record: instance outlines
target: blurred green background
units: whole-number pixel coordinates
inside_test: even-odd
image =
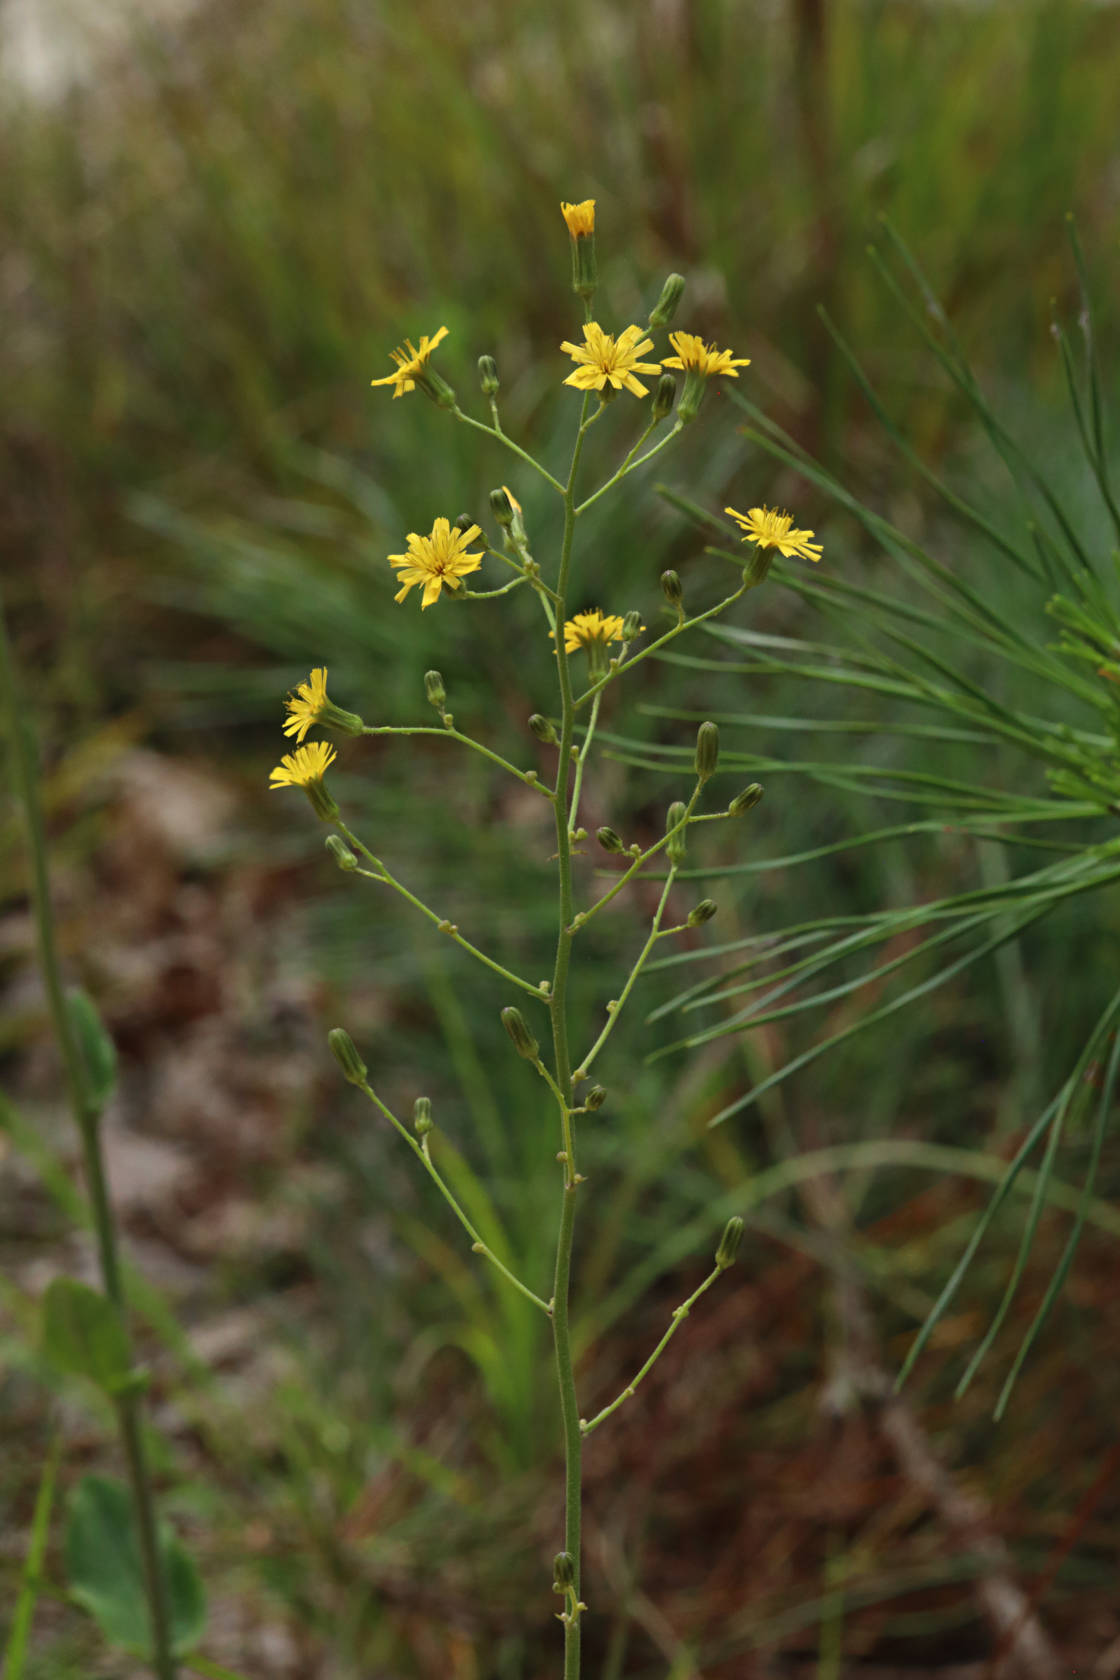
[[[294,0],[89,13],[40,0],[30,61],[26,13],[10,12],[0,88],[0,269],[4,587],[43,755],[67,962],[106,1011],[125,1069],[109,1160],[144,1298],[165,1506],[198,1553],[212,1596],[208,1656],[247,1676],[529,1680],[556,1669],[548,1568],[558,1542],[558,1442],[549,1349],[529,1311],[490,1286],[402,1152],[337,1077],[324,1034],[344,1022],[398,1113],[430,1094],[444,1162],[483,1230],[543,1289],[556,1182],[536,1091],[497,1025],[505,995],[396,908],[334,872],[303,801],[265,796],[285,691],[325,662],[336,699],[372,721],[427,722],[421,673],[441,668],[458,722],[529,765],[528,713],[550,708],[548,659],[531,659],[532,606],[517,595],[489,610],[395,608],[386,556],[440,513],[482,515],[493,483],[514,488],[542,558],[559,532],[547,491],[425,400],[369,390],[397,342],[448,325],[439,365],[474,413],[477,354],[497,357],[506,428],[555,466],[567,450],[575,402],[558,347],[578,321],[558,200],[597,198],[603,323],[644,319],[670,269],[689,278],[677,324],[752,357],[748,394],[873,506],[962,568],[921,480],[891,449],[819,320],[821,304],[857,350],[920,457],[1003,521],[1020,516],[963,403],[931,362],[865,252],[886,213],[920,257],[991,400],[1080,509],[1087,498],[1049,321],[1079,307],[1064,218],[1073,210],[1097,283],[1097,339],[1115,386],[1119,35],[1114,5],[691,0],[546,6]],[[1114,1227],[1100,1204],[1069,1287],[999,1429],[989,1422],[1000,1366],[953,1403],[959,1349],[982,1331],[1011,1265],[1024,1208],[1017,1198],[908,1392],[919,1455],[908,1457],[857,1390],[894,1371],[964,1242],[1001,1159],[1070,1065],[1115,966],[1115,916],[1096,904],[1067,912],[711,1132],[710,1116],[859,1006],[721,1041],[689,1059],[643,1060],[680,1028],[631,1016],[597,1070],[613,1099],[588,1127],[589,1195],[576,1274],[588,1412],[625,1383],[703,1270],[727,1214],[749,1214],[742,1264],[694,1316],[628,1413],[589,1450],[589,1671],[604,1678],[983,1671],[996,1645],[979,1581],[997,1559],[1068,1666],[1117,1673]],[[879,751],[826,731],[832,696],[782,680],[651,661],[606,716],[607,732],[683,746],[695,727],[664,712],[757,718],[730,739],[790,764],[744,827],[700,830],[692,852],[721,911],[697,944],[966,889],[1001,863],[953,833],[746,875],[720,875],[746,854],[761,865],[894,819],[861,793],[820,787],[792,765]],[[34,970],[17,813],[0,801],[0,1053],[6,1101],[0,1147],[2,1604],[14,1593],[47,1428],[33,1306],[49,1276],[88,1265],[57,1072]],[[522,972],[547,972],[551,901],[542,810],[454,752],[367,743],[344,750],[335,782],[359,830],[418,892]],[[655,477],[705,508],[779,502],[821,535],[830,574],[885,577],[863,533],[741,436],[742,414],[716,392]],[[675,564],[698,605],[726,578],[681,513],[636,477],[586,525],[576,604],[659,614],[658,573]],[[588,784],[587,817],[652,838],[682,778],[603,759]],[[47,1597],[37,1618],[35,1676],[117,1675],[74,1610]],[[574,997],[586,1027],[640,938],[642,894],[594,933]],[[107,1420],[61,1393],[68,1479],[113,1457]],[[774,585],[749,597],[739,619],[772,636],[822,634],[805,602]],[[1065,1214],[1047,1214],[999,1352],[1012,1350],[1067,1232]],[[911,766],[951,775],[961,749],[933,737],[908,743]],[[622,401],[594,434],[601,464],[632,441]],[[808,1154],[858,1144],[844,1172],[808,1173]],[[953,1525],[953,1477],[977,1498],[977,1527]],[[649,1011],[680,987],[671,967],[643,983]]]

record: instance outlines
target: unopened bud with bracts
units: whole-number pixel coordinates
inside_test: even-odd
[[[631,611],[626,614],[623,621],[622,634],[622,640],[627,643],[632,641],[646,629],[641,620],[641,615],[636,611]]]
[[[624,849],[624,843],[616,831],[608,826],[603,826],[596,830],[596,837],[601,847],[609,853],[621,853]]]
[[[757,805],[763,796],[764,790],[762,784],[752,783],[733,798],[728,807],[728,816],[738,816],[747,812]]]
[[[679,305],[686,283],[684,277],[674,272],[669,275],[664,283],[660,297],[648,319],[647,326],[653,329],[665,327],[671,322]]]
[[[518,1054],[523,1058],[530,1061],[536,1061],[539,1056],[539,1043],[530,1031],[519,1009],[514,1006],[507,1006],[501,1010],[501,1020]]]
[[[595,242],[595,199],[574,203],[562,202],[561,209],[570,235],[572,264],[572,286],[575,294],[588,301],[595,292],[598,282]]]
[[[666,831],[669,836],[666,850],[670,861],[675,867],[683,863],[686,853],[686,844],[685,840],[687,809],[683,801],[675,801],[669,807],[666,820]]]
[[[528,720],[528,726],[532,734],[543,743],[549,745],[557,745],[559,740],[554,726],[550,720],[541,714],[533,713]]]
[[[696,927],[706,922],[716,915],[718,907],[713,899],[705,898],[697,903],[689,913],[687,919],[687,926]]]
[[[715,1255],[715,1264],[721,1271],[727,1269],[735,1263],[744,1230],[744,1220],[738,1216],[732,1216],[727,1222]]]
[[[327,835],[325,842],[326,848],[342,871],[350,872],[358,868],[358,859],[348,845],[336,834]]]
[[[584,1098],[584,1107],[591,1111],[596,1111],[601,1108],[607,1099],[608,1093],[603,1086],[596,1084],[589,1089]]]
[[[654,391],[651,409],[651,418],[655,423],[663,420],[671,413],[676,399],[676,382],[671,374],[662,374]]]
[[[660,582],[663,594],[667,602],[678,614],[678,618],[683,618],[683,588],[679,575],[675,570],[669,569],[661,574]]]
[[[705,783],[715,772],[718,765],[719,753],[719,730],[715,723],[706,721],[699,726],[696,745],[695,762],[696,775],[701,784]]]
[[[428,701],[436,711],[442,714],[447,697],[443,678],[440,672],[436,670],[429,670],[424,677],[424,685],[426,697]]]
[[[509,529],[513,522],[515,512],[513,502],[507,490],[503,487],[498,487],[490,491],[489,499],[492,512],[497,523],[504,529]]]
[[[488,355],[483,355],[478,358],[478,369],[482,393],[489,397],[495,395],[500,387],[500,383],[494,358]]]
[[[337,1026],[328,1033],[328,1043],[343,1074],[348,1081],[359,1086],[365,1086],[368,1071],[347,1031]]]
[[[553,1573],[554,1577],[553,1588],[555,1592],[562,1593],[574,1584],[575,1575],[574,1560],[567,1551],[557,1553],[554,1559]]]
[[[425,1096],[420,1096],[415,1099],[413,1111],[413,1126],[417,1136],[423,1138],[431,1131],[433,1125],[430,1099]]]

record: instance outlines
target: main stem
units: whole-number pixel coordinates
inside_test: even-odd
[[[104,1292],[117,1308],[127,1329],[123,1286],[100,1139],[98,1116],[89,1099],[87,1078],[64,995],[54,927],[35,751],[28,724],[22,714],[14,661],[0,597],[0,705],[9,717],[16,783],[24,806],[32,875],[32,896],[42,971],[56,1035],[60,1045],[72,1109],[81,1139]],[[164,1581],[159,1559],[156,1518],[150,1478],[144,1451],[139,1395],[127,1393],[117,1401],[119,1427],[130,1480],[152,1624],[154,1664],[159,1680],[176,1680],[177,1670],[171,1651],[170,1626]]]
[[[569,825],[572,752],[575,710],[563,630],[575,521],[574,487],[586,429],[588,403],[585,399],[564,497],[564,525],[557,591],[557,661],[561,695],[562,724],[554,800],[559,886],[559,929],[550,1007],[557,1086],[562,1106],[564,1177],[553,1294],[553,1333],[565,1452],[565,1550],[573,1559],[574,1606],[580,1602],[582,1443],[571,1346],[569,1301],[571,1264],[579,1178],[577,1174],[571,1118],[573,1095],[567,1014],[567,990],[572,941],[573,899]],[[578,1608],[570,1608],[564,1622],[565,1638],[564,1680],[579,1680],[581,1634]]]

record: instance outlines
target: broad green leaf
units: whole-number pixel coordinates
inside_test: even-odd
[[[117,1307],[106,1296],[84,1284],[68,1278],[57,1278],[48,1286],[43,1307],[43,1345],[46,1356],[58,1369],[87,1377],[110,1395],[117,1393],[130,1377],[132,1362],[129,1338]]]
[[[129,1490],[121,1483],[94,1475],[82,1479],[72,1499],[65,1543],[65,1560],[73,1599],[92,1615],[108,1642],[139,1656],[152,1655],[151,1623],[135,1515]],[[169,1613],[172,1649],[178,1655],[194,1648],[205,1629],[206,1611],[204,1590],[193,1560],[167,1527],[160,1524],[159,1549]]]

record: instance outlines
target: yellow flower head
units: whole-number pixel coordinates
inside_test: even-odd
[[[315,668],[307,681],[300,684],[294,694],[289,695],[284,704],[290,715],[283,725],[285,734],[295,736],[301,743],[310,728],[316,725],[351,735],[360,735],[364,727],[361,718],[336,706],[329,698],[326,687],[327,668]]]
[[[326,690],[327,668],[317,668],[311,671],[309,680],[299,685],[295,693],[288,696],[283,705],[290,714],[282,727],[286,735],[294,735],[299,742],[303,741],[309,729],[317,723],[329,703]]]
[[[423,584],[422,610],[437,600],[444,585],[451,589],[459,589],[461,577],[478,569],[483,556],[465,552],[470,544],[481,535],[480,527],[473,523],[465,530],[451,526],[447,518],[437,518],[429,536],[408,533],[406,554],[389,556],[389,564],[399,571],[403,586],[394,597],[397,602],[402,602],[413,586]]]
[[[792,515],[761,507],[753,507],[745,516],[728,506],[724,511],[737,521],[744,531],[743,541],[752,541],[761,549],[777,548],[784,557],[798,556],[817,562],[823,551],[821,546],[813,542],[814,531],[792,529]]]
[[[297,787],[304,791],[317,816],[324,821],[335,821],[339,815],[338,808],[323,779],[326,770],[337,756],[333,747],[323,741],[300,746],[292,755],[285,755],[270,775],[270,788]]]
[[[635,377],[635,373],[656,374],[660,371],[660,363],[645,363],[637,359],[653,348],[652,340],[642,337],[643,329],[634,325],[628,326],[617,338],[603,332],[596,322],[588,322],[583,328],[585,343],[582,347],[565,341],[560,346],[579,365],[563,382],[583,391],[602,390],[609,382],[615,391],[624,387],[638,397],[648,394],[648,389]]]
[[[695,371],[706,379],[719,375],[737,377],[737,368],[750,365],[750,358],[735,358],[730,349],[717,350],[714,344],[707,346],[699,336],[678,331],[669,334],[670,342],[677,354],[663,361],[663,366],[689,372]]]
[[[589,199],[576,204],[561,202],[561,211],[572,239],[592,237],[595,230],[595,199]]]
[[[321,783],[326,770],[337,756],[335,749],[326,742],[315,742],[298,748],[294,753],[283,757],[280,765],[274,768],[270,775],[270,786],[274,789],[289,786],[307,789],[314,783]]]
[[[564,624],[565,649],[567,653],[574,653],[581,648],[589,649],[593,646],[602,646],[623,640],[624,619],[616,615],[604,615],[599,608],[577,614]]]
[[[371,386],[394,385],[394,399],[414,390],[418,381],[423,378],[431,353],[448,333],[446,326],[441,326],[433,336],[421,335],[419,348],[415,347],[410,340],[406,340],[403,348],[397,348],[390,353],[393,361],[397,364],[396,371],[382,378],[371,380]]]

